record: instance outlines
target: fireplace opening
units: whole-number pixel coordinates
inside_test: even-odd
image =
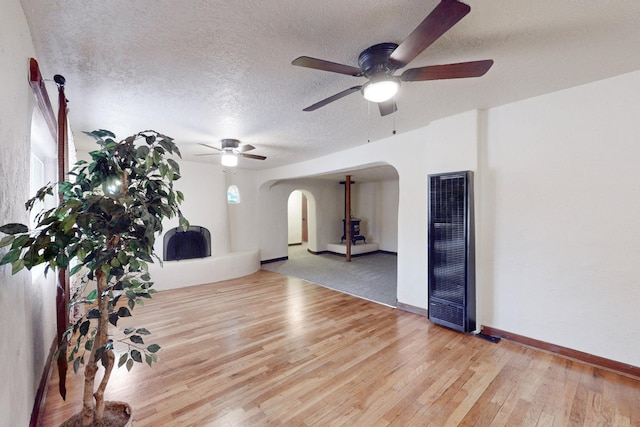
[[[163,255],[163,259],[167,261],[202,258],[211,256],[211,237],[208,229],[200,226],[190,226],[187,231],[183,231],[177,227],[169,230],[164,236],[163,244],[164,248]]]

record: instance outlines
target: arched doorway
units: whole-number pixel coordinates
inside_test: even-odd
[[[287,206],[288,240],[288,246],[304,246],[309,248],[313,251],[316,247],[315,242],[316,232],[315,227],[316,221],[315,198],[312,193],[306,190],[296,189],[289,194]]]

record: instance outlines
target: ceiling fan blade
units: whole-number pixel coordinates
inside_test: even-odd
[[[221,153],[206,153],[204,154],[194,154],[194,156],[206,156],[217,155]]]
[[[221,149],[214,146],[202,143],[197,143],[200,145],[213,149],[218,151],[222,151]]]
[[[306,56],[302,56],[292,61],[292,65],[315,69],[348,75],[355,76],[360,76],[364,74],[360,68],[346,65]]]
[[[261,160],[265,160],[266,158],[265,156],[257,155],[254,154],[238,153],[238,155],[243,157],[252,159]]]
[[[244,145],[240,145],[236,150],[240,153],[253,150],[255,149],[255,147],[249,144],[242,144]]]
[[[446,32],[470,12],[470,7],[463,3],[453,0],[442,0],[422,22],[418,26],[393,52],[390,56],[390,60],[400,68],[405,66]]]
[[[479,61],[475,61],[442,65],[428,66],[405,70],[399,78],[403,81],[418,81],[461,78],[475,77],[479,77],[485,74],[492,66],[494,62],[493,60],[483,60]]]
[[[394,100],[390,98],[390,100],[384,102],[378,103],[379,109],[381,116],[385,116],[393,113],[397,110],[397,106]]]
[[[342,98],[352,93],[359,91],[363,86],[354,86],[325,99],[314,104],[302,110],[305,111],[313,111],[330,103],[337,100]]]

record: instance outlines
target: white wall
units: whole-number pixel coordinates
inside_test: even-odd
[[[478,252],[481,283],[479,306],[482,322],[494,327],[615,360],[639,366],[640,288],[637,277],[640,255],[639,236],[640,186],[638,182],[638,160],[640,156],[640,71],[614,78],[535,98],[490,110],[487,115],[486,135],[481,146],[482,198],[481,240]]]
[[[190,162],[176,158],[180,166],[181,177],[175,184],[175,188],[183,192],[184,200],[181,206],[182,213],[189,221],[191,225],[206,227],[211,233],[211,257],[202,259],[164,262],[162,266],[157,263],[151,264],[149,270],[157,290],[162,290],[225,280],[253,273],[259,269],[256,211],[257,189],[253,172],[236,170],[226,171],[219,164]],[[178,226],[178,218],[163,221],[163,233],[157,238],[154,249],[162,258],[164,234],[171,229]],[[234,205],[227,205],[227,186],[235,184],[240,192],[241,203]]]
[[[381,250],[398,253],[398,226],[399,180],[387,180],[379,183],[378,194],[379,203],[375,206],[376,212],[375,216],[376,220],[376,236],[375,241],[378,243]]]
[[[638,112],[640,108],[640,71],[482,112],[470,112],[436,121],[427,127],[307,162],[261,172],[259,182],[345,170],[363,165],[387,162],[399,171],[398,225],[398,302],[426,309],[427,293],[427,175],[435,173],[466,170],[475,170],[476,209],[478,325],[486,325],[640,367],[640,354],[637,350],[640,291],[636,277],[640,248],[636,241],[640,233],[640,188],[636,174],[640,153]],[[262,249],[280,257],[281,250],[262,238]],[[265,194],[259,206],[270,204]]]
[[[259,206],[269,224],[269,230],[262,226],[261,249],[261,259],[272,259],[287,256],[286,240],[279,242],[279,234],[286,231],[286,202],[269,186],[275,181],[325,173],[343,171],[364,166],[387,164],[394,166],[398,172],[397,250],[398,254],[398,302],[425,309],[427,305],[427,246],[426,242],[427,224],[427,174],[432,173],[470,169],[475,170],[477,162],[476,144],[478,132],[477,112],[469,112],[436,122],[427,127],[310,161],[279,168],[261,171],[258,175],[258,180],[261,185]],[[332,197],[335,205],[335,220],[339,225],[337,236],[338,241],[342,233],[341,227],[344,191],[340,187]],[[335,237],[325,243],[336,241]]]
[[[357,182],[351,187],[352,201],[352,214],[356,217],[361,219],[360,228],[360,234],[365,236],[367,242],[376,242],[381,250],[392,252],[397,252],[398,206],[399,193],[398,188],[399,180],[385,180],[383,181]]]
[[[2,383],[0,390],[0,426],[28,426],[37,387],[45,365],[45,360],[55,336],[55,289],[48,289],[36,280],[32,283],[31,274],[26,270],[12,277],[10,266],[2,266],[0,271],[0,376]],[[29,197],[30,132],[34,98],[27,80],[30,57],[35,57],[31,36],[19,0],[6,0],[3,4],[0,16],[0,77],[3,83],[0,87],[0,187],[0,224],[11,222],[28,223],[28,217],[23,204]],[[6,253],[6,248],[0,250],[0,257]]]
[[[236,185],[240,191],[241,201],[239,204],[227,204],[228,219],[229,219],[230,248],[231,252],[252,250],[259,250],[259,240],[257,230],[257,225],[259,213],[257,207],[257,194],[256,175],[255,171],[248,170],[236,169],[225,172],[226,186]]]

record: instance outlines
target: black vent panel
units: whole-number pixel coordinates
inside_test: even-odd
[[[429,299],[429,316],[434,322],[440,320],[449,326],[467,332],[475,329],[475,289],[474,276],[472,188],[472,171],[461,172],[429,176]]]
[[[465,312],[461,305],[455,305],[431,299],[429,306],[429,313],[430,317],[434,322],[458,329],[463,328],[465,323],[464,320]]]

